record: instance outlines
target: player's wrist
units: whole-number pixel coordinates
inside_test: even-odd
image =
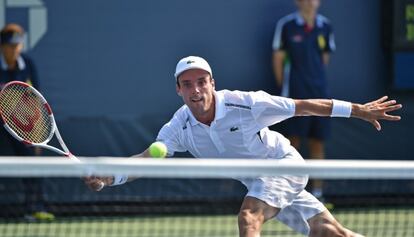
[[[353,104],[349,102],[345,101],[338,100],[332,99],[332,106],[331,117],[337,117],[350,118],[352,115],[353,108]]]
[[[363,118],[364,110],[363,105],[354,103],[353,102],[352,107],[351,117],[358,118]]]

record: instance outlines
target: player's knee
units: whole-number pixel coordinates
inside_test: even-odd
[[[339,225],[336,225],[332,223],[320,223],[318,224],[314,224],[310,226],[310,232],[309,236],[312,237],[350,237],[352,236],[348,235],[345,229]]]
[[[256,231],[260,230],[261,227],[264,221],[264,216],[258,213],[255,213],[251,210],[247,209],[245,210],[241,210],[238,215],[238,223],[240,230],[245,230]]]

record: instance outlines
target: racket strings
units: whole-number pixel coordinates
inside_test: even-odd
[[[0,110],[6,123],[20,138],[33,143],[42,143],[46,141],[51,133],[53,128],[53,125],[51,119],[42,99],[35,93],[34,93],[30,87],[25,87],[18,84],[11,84],[11,85],[3,89],[0,95]]]

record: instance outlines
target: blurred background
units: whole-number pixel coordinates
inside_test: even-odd
[[[174,69],[178,60],[184,56],[197,55],[206,58],[212,66],[217,89],[263,90],[275,95],[279,94],[272,71],[272,43],[277,20],[296,10],[293,0],[219,0],[201,1],[179,0],[170,1],[152,0],[128,1],[86,0],[0,0],[0,24],[14,22],[23,26],[27,32],[26,53],[31,56],[38,68],[40,89],[53,108],[62,136],[75,155],[82,156],[129,156],[141,152],[154,141],[160,128],[183,103],[175,91]],[[327,71],[329,86],[333,98],[363,103],[387,94],[405,106],[399,113],[403,119],[398,123],[383,123],[383,131],[377,132],[370,124],[354,119],[333,119],[331,136],[326,145],[328,159],[381,159],[400,160],[413,159],[414,122],[414,33],[410,36],[411,28],[414,21],[404,4],[414,3],[408,0],[383,1],[375,0],[323,0],[320,13],[328,17],[333,25],[337,47]],[[134,194],[148,195],[135,184],[129,184],[121,190],[117,188],[97,194],[89,192],[75,180],[66,181],[78,185],[81,193],[90,193],[75,200],[96,199],[111,200],[112,195],[122,193],[125,200],[132,200]],[[240,184],[226,182],[220,187],[228,190],[235,189],[228,195],[238,195],[244,191]],[[182,183],[172,182],[170,186],[163,182],[159,184],[169,186],[164,190],[183,191]],[[53,197],[61,200],[74,198],[72,189]],[[207,188],[199,191],[200,196],[213,192]],[[46,186],[49,192],[55,191],[53,186]],[[360,190],[368,190],[367,185],[361,185]]]
[[[64,138],[74,153],[80,156],[127,156],[140,152],[154,140],[160,127],[166,123],[182,102],[175,92],[174,69],[179,58],[189,55],[199,55],[206,58],[213,68],[218,89],[263,90],[273,94],[278,94],[271,66],[271,47],[276,24],[280,18],[295,10],[294,0],[265,0],[259,1],[237,0],[220,1],[214,0],[206,2],[185,0],[169,1],[125,1],[75,0],[71,1],[33,0],[31,1],[14,1],[20,4],[11,4],[13,1],[0,1],[5,22],[17,22],[27,30],[29,45],[27,52],[34,60],[38,68],[41,90],[52,105]],[[414,61],[410,51],[394,51],[395,46],[391,45],[392,34],[384,32],[390,24],[382,14],[391,16],[393,9],[377,0],[324,0],[320,12],[331,20],[335,33],[337,49],[331,58],[331,63],[327,70],[330,90],[333,97],[356,102],[365,102],[387,94],[404,104],[402,112],[403,120],[399,123],[384,123],[383,132],[378,132],[369,124],[355,120],[333,119],[332,136],[327,143],[327,158],[409,159],[413,153],[414,122],[413,95],[408,89],[414,88],[413,66]]]

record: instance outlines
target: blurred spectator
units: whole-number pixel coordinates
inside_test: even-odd
[[[280,19],[277,25],[273,43],[273,70],[276,78],[277,86],[282,89],[281,95],[297,99],[328,98],[328,90],[325,72],[325,67],[328,65],[330,53],[335,50],[335,44],[331,26],[327,18],[317,13],[320,4],[320,0],[294,0],[299,10]],[[322,159],[325,157],[324,148],[324,140],[328,137],[330,129],[329,119],[318,117],[297,117],[284,122],[285,135],[290,139],[292,145],[299,150],[303,139],[307,137],[310,158],[315,159]],[[322,182],[315,179],[312,183],[312,193],[317,197],[321,199],[323,195],[322,191]]]
[[[38,88],[37,72],[32,60],[26,55],[22,54],[23,45],[25,34],[23,28],[16,24],[7,24],[0,32],[0,48],[1,52],[0,59],[0,88],[10,81],[21,81],[32,85],[36,88]],[[22,180],[25,193],[25,199],[26,211],[25,218],[31,220],[50,220],[54,219],[53,214],[46,212],[44,206],[42,184],[42,179],[26,178]],[[19,142],[10,135],[2,128],[0,128],[0,156],[27,156],[40,155],[41,149],[33,149]]]

